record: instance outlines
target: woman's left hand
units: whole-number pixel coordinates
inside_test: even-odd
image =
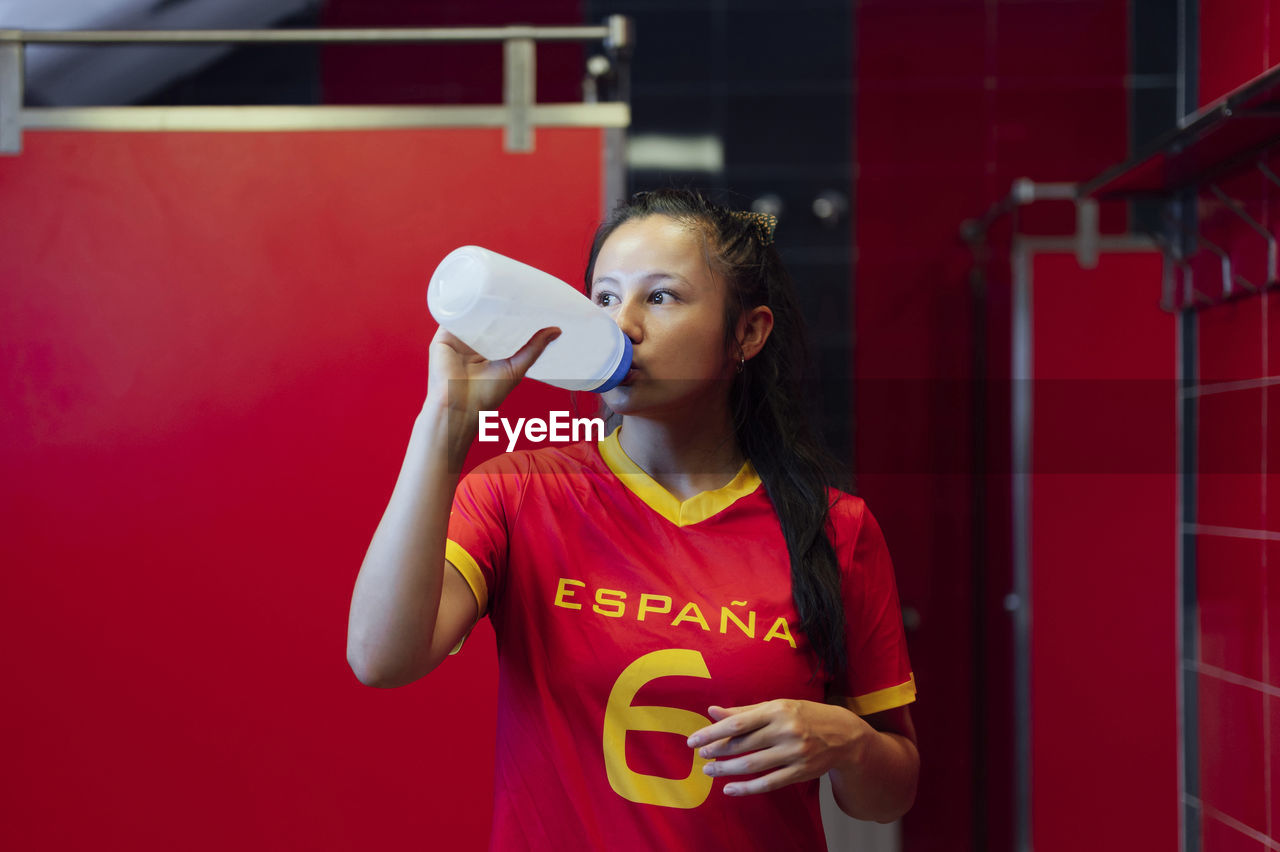
[[[877,735],[875,730],[863,719],[844,707],[802,700],[780,699],[742,707],[709,707],[713,724],[693,733],[687,743],[710,761],[702,768],[705,773],[714,777],[767,773],[755,778],[730,783],[724,788],[727,795],[739,796],[760,793],[819,777],[832,768],[857,765],[869,739]]]

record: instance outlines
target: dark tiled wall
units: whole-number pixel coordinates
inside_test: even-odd
[[[459,104],[500,103],[502,96],[502,47],[496,44],[376,44],[368,45],[276,45],[239,47],[228,52],[222,59],[148,97],[150,105],[250,104]],[[329,28],[502,26],[517,22],[536,25],[573,25],[581,23],[579,0],[540,0],[536,5],[505,0],[483,3],[439,2],[425,3],[412,0],[329,0],[321,5],[276,23],[275,27]],[[539,44],[537,98],[544,102],[574,102],[581,99],[583,46],[573,42]]]
[[[502,47],[497,44],[428,44],[424,45],[330,45],[323,50],[322,79],[326,103],[395,103],[465,104],[500,103],[502,98]],[[518,0],[489,0],[485,3],[453,0],[326,0],[320,21],[328,27],[495,27],[518,23],[542,26],[581,24],[579,0],[539,0],[535,4]],[[549,42],[537,46],[537,99],[545,103],[580,101],[583,72],[583,46],[576,42]]]
[[[322,101],[320,63],[322,49],[318,45],[300,44],[245,46],[232,49],[219,60],[155,92],[141,103],[147,105],[299,105],[318,104]],[[305,10],[275,24],[272,28],[310,28],[320,25],[319,10]]]
[[[1185,67],[1194,61],[1194,51],[1180,48],[1179,31],[1195,34],[1194,4],[1177,4],[1162,0],[1129,0],[1131,22],[1130,51],[1132,67],[1129,133],[1129,153],[1131,157],[1145,151],[1163,135],[1175,128],[1180,117],[1194,98],[1195,86],[1186,87],[1185,80],[1195,80],[1194,68]],[[1148,200],[1133,202],[1132,228],[1137,232],[1159,233],[1163,231],[1161,202]],[[1179,85],[1180,73],[1185,83]]]

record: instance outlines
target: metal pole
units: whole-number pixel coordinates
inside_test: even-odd
[[[635,42],[635,29],[633,19],[623,15],[611,15],[604,20],[608,34],[603,41],[603,45],[610,59],[615,79],[613,98],[630,106],[630,71]],[[604,143],[601,214],[603,219],[627,195],[626,128],[609,128],[604,131]]]
[[[521,38],[504,41],[504,102],[507,112],[507,119],[504,137],[505,150],[513,152],[530,152],[534,147],[531,112],[535,97],[536,70],[535,45],[533,39]]]
[[[394,126],[401,127],[504,127],[507,151],[532,151],[535,126],[625,128],[631,120],[627,102],[554,104],[536,104],[535,44],[540,41],[599,41],[624,61],[634,42],[634,25],[627,16],[611,16],[603,25],[538,27],[525,25],[480,28],[283,29],[259,30],[76,30],[61,31],[0,29],[0,154],[20,153],[24,128],[134,131],[183,130],[296,130]],[[23,56],[25,45],[218,44],[313,43],[330,44],[457,43],[496,43],[504,43],[504,101],[503,105],[366,107],[321,106],[293,107],[24,107]]]
[[[308,43],[415,43],[438,42],[499,42],[514,39],[530,39],[536,41],[590,41],[607,39],[612,32],[607,26],[548,27],[511,26],[484,28],[384,28],[358,29],[198,30],[0,30],[0,43],[13,41],[29,44],[215,44]]]
[[[1011,423],[1012,439],[1012,545],[1014,590],[1006,597],[1005,608],[1012,615],[1014,634],[1014,849],[1018,852],[1032,852],[1032,782],[1031,748],[1032,742],[1031,682],[1032,596],[1031,536],[1033,396],[1032,392],[1033,366],[1031,253],[1015,238],[1011,261],[1012,281],[1012,333],[1011,369],[1012,377]]]
[[[605,25],[607,32],[603,44],[613,64],[616,77],[616,86],[615,97],[622,102],[630,103],[630,62],[635,46],[635,29],[633,19],[623,15],[611,15],[606,20]]]
[[[11,154],[21,153],[22,147],[22,122],[21,117],[24,95],[24,81],[23,44],[19,42],[0,42],[0,153]]]

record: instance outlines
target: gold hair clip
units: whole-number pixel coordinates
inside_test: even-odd
[[[773,245],[777,223],[777,217],[771,214],[734,210],[728,212],[735,218],[754,227],[757,239],[764,246]]]

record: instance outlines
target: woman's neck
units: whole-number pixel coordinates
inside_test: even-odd
[[[676,498],[682,501],[701,493],[722,487],[732,480],[746,461],[738,445],[728,418],[700,418],[675,425],[669,422],[624,416],[618,442],[627,456]]]

